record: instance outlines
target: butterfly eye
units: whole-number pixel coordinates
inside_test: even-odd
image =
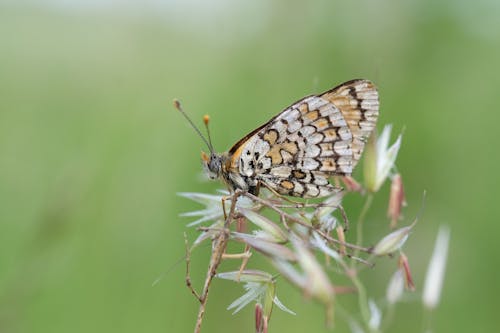
[[[208,163],[204,163],[204,166],[203,164],[205,174],[210,180],[214,180],[217,179],[217,174],[213,172],[210,168],[210,165]]]
[[[218,178],[221,173],[222,166],[221,165],[221,157],[215,154],[211,154],[210,159],[210,160],[207,164],[207,168],[210,175],[212,179],[214,179]]]

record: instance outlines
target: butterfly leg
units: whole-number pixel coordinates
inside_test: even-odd
[[[279,198],[283,200],[293,204],[294,206],[298,206],[300,207],[304,205],[304,203],[295,201],[290,199],[279,193],[264,182],[260,181],[257,184],[257,188],[261,189],[260,188],[260,186],[262,186],[269,190],[272,193]]]
[[[250,248],[247,244],[245,247],[245,252],[242,254],[245,254],[245,256],[243,256],[242,262],[239,269],[237,278],[239,282],[239,280],[241,275],[244,270],[245,269],[252,254],[252,252],[250,252]]]
[[[250,252],[250,247],[246,244],[244,252],[235,254],[230,254],[224,253],[222,257],[224,259],[242,259],[242,260],[238,273],[237,278],[238,282],[242,273],[246,267],[251,256],[252,256],[252,252]]]
[[[248,261],[252,254],[252,252],[250,252],[250,247],[246,244],[244,251],[245,252],[234,254],[229,254],[225,252],[222,255],[222,259],[242,259],[242,261],[237,277],[238,281],[240,277],[248,262]],[[235,217],[238,222],[237,231],[241,231],[239,229],[245,228],[240,224],[245,222],[245,218],[242,216],[238,214],[238,215],[239,216]],[[234,197],[236,201],[236,197],[235,196],[228,196],[222,198],[223,202],[223,206],[225,209],[225,201]],[[224,215],[226,215],[226,213],[224,210]]]
[[[223,212],[224,220],[227,220],[227,213],[225,208],[225,204],[226,200],[230,199],[230,196],[222,196],[221,200],[222,208]]]

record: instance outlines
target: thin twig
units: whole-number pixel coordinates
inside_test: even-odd
[[[200,226],[202,227],[197,227],[196,230],[199,231],[205,232],[210,231],[217,231],[221,232],[225,229],[222,227],[208,227]]]
[[[285,229],[289,232],[291,231],[290,227],[289,227],[285,217],[284,215],[280,215],[280,219]]]
[[[359,257],[356,257],[350,254],[346,254],[346,258],[347,257],[351,259],[359,262],[363,264],[364,264],[370,268],[376,267],[375,266],[375,264],[371,262],[366,260]]]
[[[342,205],[339,205],[338,208],[341,213],[342,218],[344,221],[344,232],[346,232],[348,231],[350,226],[348,218],[346,213],[345,210]]]
[[[294,205],[290,204],[273,204],[274,207],[281,208],[298,208],[296,209],[303,208],[314,208],[329,207],[333,207],[337,208],[339,206],[334,204],[316,203],[299,203]]]
[[[190,250],[188,242],[187,234],[185,232],[184,234],[186,250],[186,254],[185,258],[186,262],[186,274],[185,281],[187,286],[193,295],[201,302],[201,298],[192,285],[191,279],[190,276]]]
[[[246,259],[250,257],[251,256],[251,252],[245,251],[247,252],[238,253],[234,254],[228,254],[224,253],[222,256],[223,259]]]

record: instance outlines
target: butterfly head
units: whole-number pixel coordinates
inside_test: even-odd
[[[201,155],[203,167],[206,174],[209,178],[213,180],[219,178],[220,178],[222,171],[222,156],[218,154],[214,153],[210,153],[210,155],[208,155],[204,152],[202,152]]]

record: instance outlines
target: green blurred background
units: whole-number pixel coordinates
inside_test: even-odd
[[[437,332],[493,331],[498,328],[498,236],[500,232],[498,202],[498,139],[494,137],[499,121],[498,92],[500,85],[500,1],[414,1],[376,0],[295,2],[291,1],[172,0],[168,1],[53,1],[1,2],[0,11],[0,332],[190,332],[193,328],[198,305],[184,286],[184,265],[172,266],[184,253],[183,234],[188,219],[178,217],[179,213],[199,208],[196,204],[175,195],[181,191],[212,192],[221,185],[202,181],[199,154],[203,144],[181,116],[172,109],[171,100],[178,97],[198,124],[205,113],[211,114],[213,139],[218,150],[225,150],[239,138],[303,95],[322,91],[354,77],[375,80],[381,95],[381,118],[379,124],[392,123],[396,132],[405,129],[398,167],[404,178],[409,205],[403,223],[408,224],[421,206],[422,191],[427,190],[426,210],[406,247],[417,285],[420,292],[439,224],[451,227],[449,262],[441,303],[433,315],[433,326]],[[275,311],[271,323],[271,332],[325,332],[323,308],[281,280],[277,295],[297,316]],[[214,281],[203,332],[253,332],[253,307],[233,316],[224,308],[243,292],[240,286],[227,281]],[[417,293],[397,308],[391,332],[422,332],[422,307]],[[387,184],[376,199],[366,227],[368,245],[389,231],[386,216]],[[396,266],[395,258],[362,273],[374,300],[384,299],[386,281]],[[207,246],[194,254],[193,280],[200,286],[208,264]],[[348,212],[354,220],[361,202],[357,196],[345,200]],[[355,295],[340,296],[339,301],[348,311],[355,308]],[[268,267],[264,261],[252,258],[251,267]],[[339,320],[338,331],[346,331],[347,325]],[[223,269],[234,269],[235,263],[226,263]],[[152,282],[164,274],[160,282],[152,288]],[[193,240],[196,231],[189,229],[188,234]]]

